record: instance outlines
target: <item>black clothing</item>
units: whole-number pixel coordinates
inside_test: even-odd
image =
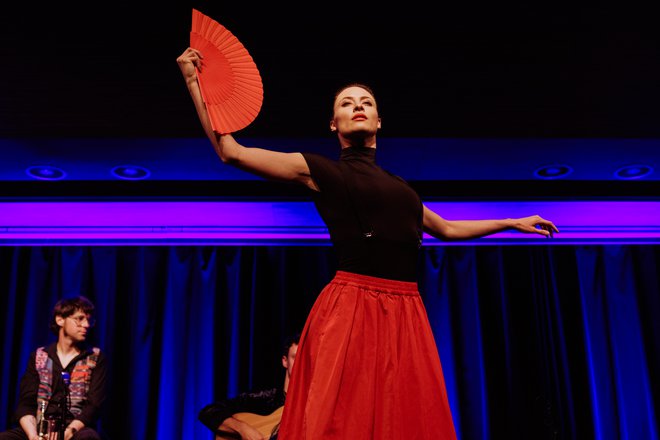
[[[96,366],[92,372],[91,380],[86,400],[79,416],[75,417],[88,427],[94,426],[100,415],[101,407],[105,399],[106,363],[104,354],[100,351]],[[26,415],[36,415],[37,409],[37,397],[40,378],[35,364],[36,350],[30,355],[26,369],[20,383],[19,399],[13,420],[18,423],[19,419]],[[64,397],[64,384],[61,374],[62,370],[72,373],[76,363],[92,353],[91,349],[83,348],[80,354],[70,361],[64,370],[57,354],[57,346],[54,342],[44,349],[53,363],[53,369],[52,394],[46,412],[46,416],[59,416],[61,412],[60,405]],[[74,417],[70,414],[67,423],[71,421]]]
[[[328,228],[330,237],[338,256],[338,270],[377,277],[403,281],[417,281],[416,267],[422,234],[423,205],[417,193],[402,179],[386,171],[375,163],[376,148],[350,147],[342,150],[338,162],[313,153],[303,153],[313,178],[320,190],[314,192],[314,202],[318,211]]]
[[[224,420],[239,412],[247,412],[265,416],[270,414],[277,409],[284,405],[286,395],[281,388],[273,388],[266,390],[241,393],[236,397],[209,404],[202,409],[198,416],[199,420],[214,433]]]
[[[19,427],[0,433],[0,440],[28,440],[23,429]],[[102,440],[98,433],[94,430],[86,427],[76,433],[72,436],[72,440]]]

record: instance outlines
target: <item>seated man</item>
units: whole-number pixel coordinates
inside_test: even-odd
[[[20,383],[19,399],[14,417],[20,426],[0,434],[0,440],[35,440],[53,438],[62,430],[64,440],[100,440],[100,436],[92,427],[99,417],[102,404],[105,399],[106,363],[104,355],[98,348],[90,348],[85,345],[88,330],[95,324],[92,315],[94,306],[86,297],[80,296],[75,298],[63,299],[56,304],[51,314],[50,330],[58,336],[57,341],[45,347],[41,347],[31,353],[26,369]]]
[[[234,398],[213,403],[206,406],[199,412],[199,420],[216,434],[216,439],[238,438],[244,440],[275,440],[277,436],[277,430],[283,407],[297,350],[300,335],[296,334],[288,339],[283,347],[282,358],[282,364],[286,371],[282,387],[240,394]],[[252,414],[256,417],[247,417],[246,414]],[[255,424],[263,422],[259,427]]]

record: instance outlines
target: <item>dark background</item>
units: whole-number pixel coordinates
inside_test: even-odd
[[[660,167],[660,103],[657,16],[651,8],[627,5],[587,7],[546,2],[483,5],[398,3],[272,3],[207,1],[169,3],[165,2],[9,3],[0,12],[0,198],[58,201],[60,196],[156,198],[176,196],[186,200],[221,194],[272,197],[274,185],[251,187],[216,158],[204,136],[175,60],[187,46],[193,5],[225,26],[248,48],[262,74],[265,95],[261,113],[240,135],[249,138],[317,138],[335,147],[327,127],[334,89],[349,81],[365,81],[375,88],[383,121],[378,154],[413,182],[425,198],[549,197],[567,202],[582,197],[634,200],[642,196],[658,199],[657,171],[644,181],[616,181],[611,172],[621,166],[639,163]],[[443,363],[447,378],[453,378],[463,438],[478,438],[476,431],[497,433],[506,438],[592,438],[595,432],[612,432],[628,438],[646,438],[658,416],[658,300],[658,247],[592,246],[575,247],[427,247],[423,290],[436,331],[443,335]],[[88,290],[105,316],[96,331],[117,366],[118,388],[111,406],[109,428],[140,438],[181,438],[202,427],[195,418],[198,408],[231,390],[248,388],[253,377],[263,377],[266,366],[240,352],[231,358],[240,380],[226,372],[228,340],[252,343],[252,331],[263,335],[260,318],[224,307],[235,296],[241,310],[272,310],[264,304],[278,304],[281,311],[302,310],[319,290],[301,285],[322,282],[330,271],[323,249],[272,246],[249,249],[226,247],[18,246],[1,249],[4,353],[2,406],[9,413],[26,353],[43,340],[45,329],[40,318],[61,295]],[[568,179],[530,183],[535,168],[555,162],[569,164],[576,170]],[[115,179],[108,170],[124,163],[151,169],[152,178],[134,183]],[[67,171],[67,179],[56,182],[33,181],[24,171],[31,165],[51,165]],[[295,317],[278,312],[267,336],[276,340],[302,319],[303,311]],[[425,137],[412,153],[389,138]],[[238,344],[253,353],[264,354],[263,346]],[[612,212],[624,224],[636,214]],[[192,406],[184,397],[189,390],[197,393]],[[595,384],[599,400],[595,403],[588,384]],[[239,290],[227,281],[241,279]],[[219,351],[199,350],[212,344]]]
[[[381,136],[562,138],[569,137],[651,138],[660,136],[659,40],[653,10],[625,4],[610,6],[566,6],[545,2],[478,5],[406,2],[389,6],[382,2],[353,3],[209,2],[108,2],[79,4],[64,2],[46,6],[27,3],[4,10],[0,33],[0,137],[195,137],[203,135],[174,59],[188,46],[192,6],[217,20],[238,37],[249,51],[261,73],[264,86],[263,108],[255,121],[240,134],[247,136],[325,137],[334,89],[348,81],[364,81],[375,87],[384,124]]]

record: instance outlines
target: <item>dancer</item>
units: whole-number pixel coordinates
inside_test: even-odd
[[[358,439],[412,439],[435,440],[456,438],[437,347],[416,283],[418,254],[423,231],[442,240],[467,240],[507,230],[550,236],[558,230],[552,222],[537,215],[513,219],[469,220],[447,220],[424,206],[419,196],[405,181],[381,168],[376,162],[376,137],[381,125],[375,94],[368,85],[351,83],[341,88],[335,93],[329,129],[337,135],[341,150],[337,161],[312,153],[287,153],[240,145],[229,132],[221,134],[213,131],[198,84],[196,68],[203,68],[203,54],[195,48],[187,48],[177,59],[203,128],[221,161],[268,179],[297,182],[309,188],[318,211],[327,226],[338,257],[338,269],[334,277],[318,296],[304,327],[279,432],[279,440]]]

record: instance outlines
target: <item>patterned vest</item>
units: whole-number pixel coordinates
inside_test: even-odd
[[[73,369],[69,388],[70,394],[70,411],[74,416],[78,416],[82,411],[83,405],[87,397],[93,369],[96,365],[100,351],[99,348],[94,347],[91,352],[85,357],[77,361]],[[53,361],[43,347],[39,347],[36,352],[36,368],[38,372],[40,380],[37,397],[37,420],[41,419],[45,413],[50,399],[52,395]]]

